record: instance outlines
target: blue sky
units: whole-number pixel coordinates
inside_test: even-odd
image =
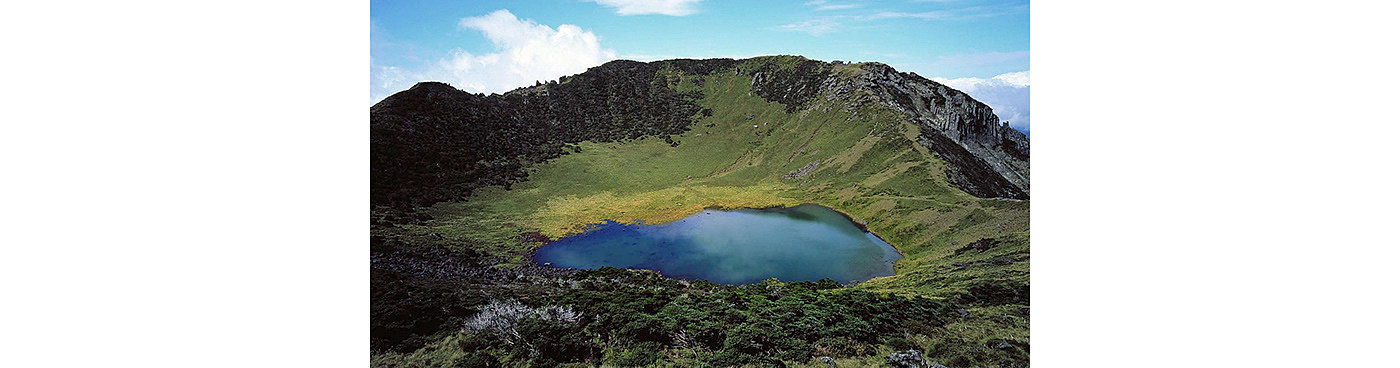
[[[1029,2],[965,0],[911,1],[814,0],[782,1],[652,0],[399,1],[371,1],[371,103],[423,80],[443,81],[470,92],[492,93],[579,72],[612,59],[655,60],[682,57],[745,57],[791,53],[821,60],[877,61],[942,82],[969,93],[992,106],[1003,120],[1024,131],[1029,131]]]

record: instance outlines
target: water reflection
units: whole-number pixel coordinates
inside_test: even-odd
[[[609,221],[584,233],[566,237],[543,247],[535,255],[535,262],[559,267],[592,269],[606,266],[655,270],[669,277],[688,279],[703,279],[726,284],[744,284],[775,278],[785,281],[812,281],[828,278],[845,283],[893,274],[893,262],[900,257],[893,247],[872,234],[865,232],[840,213],[819,205],[803,205],[790,208],[725,210],[706,210],[678,221],[656,225],[624,224]]]

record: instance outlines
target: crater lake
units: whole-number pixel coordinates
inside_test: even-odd
[[[584,269],[607,267],[654,270],[665,276],[680,279],[701,279],[723,284],[750,284],[773,278],[783,281],[815,281],[827,278],[845,284],[893,274],[894,261],[902,257],[891,245],[860,227],[844,215],[829,208],[813,204],[784,208],[723,210],[708,209],[677,221],[652,225],[609,221],[591,227],[584,232],[564,237],[537,250],[533,258],[536,263],[544,266]]]

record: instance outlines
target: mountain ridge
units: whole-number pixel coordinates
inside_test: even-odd
[[[606,142],[655,135],[670,141],[685,133],[703,110],[696,102],[700,96],[672,91],[658,71],[672,69],[691,75],[706,75],[723,69],[751,76],[753,93],[767,100],[784,104],[789,112],[798,112],[823,93],[844,94],[860,88],[875,93],[880,102],[903,112],[923,129],[921,143],[951,164],[945,175],[959,188],[979,198],[1029,199],[1029,137],[999,121],[990,107],[951,87],[877,62],[853,63],[816,61],[798,56],[770,56],[745,59],[675,59],[647,62],[616,59],[575,75],[561,77],[559,82],[541,83],[498,94],[468,93],[441,82],[420,82],[371,106],[371,166],[372,204],[407,208],[457,198],[485,185],[509,185],[524,179],[527,166],[559,156],[565,147],[586,140]],[[754,70],[740,70],[739,63],[756,60],[766,61]],[[833,70],[843,66],[856,66],[861,72],[846,76]],[[481,143],[486,147],[460,147],[463,140]]]

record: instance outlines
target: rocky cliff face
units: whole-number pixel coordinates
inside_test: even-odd
[[[866,72],[856,77],[860,87],[869,89],[889,105],[906,113],[922,130],[923,143],[950,164],[949,179],[970,193],[982,197],[1029,199],[1029,138],[999,120],[990,107],[962,92],[911,73],[902,73],[884,64],[866,63],[859,66]]]
[[[763,67],[751,72],[754,92],[768,100],[785,104],[790,112],[798,111],[820,94],[838,97],[851,96],[855,90],[868,90],[875,96],[875,101],[905,113],[911,121],[921,128],[921,143],[949,163],[947,174],[951,181],[965,191],[979,197],[1029,199],[1029,138],[999,120],[990,107],[962,92],[912,73],[902,73],[887,65],[876,63],[862,63],[852,65],[862,70],[852,78],[841,77],[835,67],[846,65],[840,62],[827,63],[813,60],[802,59],[790,68]]]

